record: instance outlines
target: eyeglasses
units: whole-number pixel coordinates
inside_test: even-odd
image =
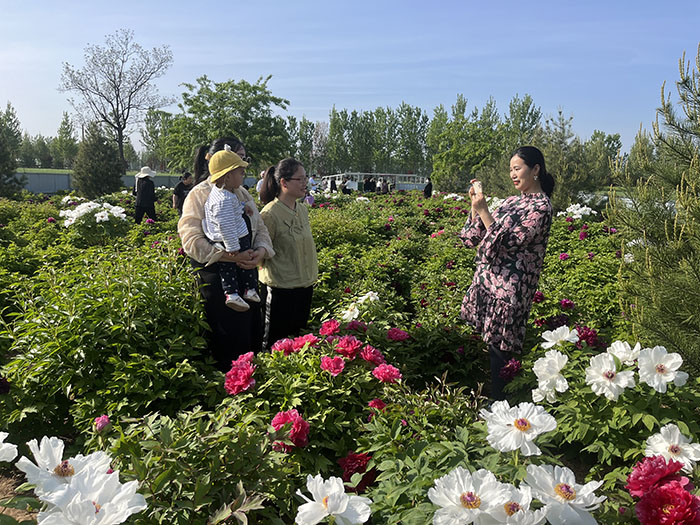
[[[252,160],[250,156],[241,156],[239,155],[242,161],[243,161],[250,164]]]
[[[308,181],[308,175],[307,177],[301,178],[291,178],[285,180],[292,181]]]

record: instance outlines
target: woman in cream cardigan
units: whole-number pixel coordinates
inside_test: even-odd
[[[217,266],[218,261],[233,262],[245,269],[252,269],[260,265],[264,260],[274,256],[274,251],[268,231],[258,211],[252,196],[241,186],[233,191],[243,205],[250,201],[252,214],[249,218],[252,237],[251,249],[231,255],[218,248],[207,239],[203,231],[204,205],[213,185],[207,177],[206,159],[215,153],[227,147],[245,159],[246,153],[244,145],[233,136],[214,140],[209,148],[201,147],[195,160],[195,175],[200,182],[190,192],[184,202],[182,216],[178,223],[178,232],[185,252],[196,269],[207,320],[211,329],[209,348],[220,369],[227,372],[233,359],[247,352],[260,350],[261,344],[261,325],[260,308],[254,305],[246,312],[238,312],[226,307]]]

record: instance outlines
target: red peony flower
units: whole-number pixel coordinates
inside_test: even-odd
[[[303,447],[308,444],[309,424],[301,416],[295,408],[291,410],[277,413],[271,422],[271,426],[276,430],[278,430],[288,423],[291,423],[289,438],[296,447]],[[289,453],[292,449],[292,446],[281,442],[276,442],[273,447],[277,450],[282,450]]]
[[[362,453],[355,453],[351,450],[346,457],[338,460],[338,463],[343,470],[342,480],[348,483],[355,473],[365,474],[355,488],[349,488],[350,491],[354,491],[358,493],[364,492],[369,485],[373,484],[376,479],[377,475],[376,469],[372,469],[368,472],[366,472],[367,465],[371,459],[370,455]]]
[[[560,302],[560,306],[564,309],[572,309],[575,307],[575,303],[569,299],[564,298]]]
[[[272,345],[271,349],[273,352],[278,351],[283,351],[286,357],[292,353],[298,352],[300,348],[296,348],[292,339],[287,338],[279,340]]]
[[[638,518],[643,525],[700,525],[700,498],[686,491],[679,481],[671,481],[649,492],[640,500],[635,509]]]
[[[348,323],[345,328],[348,331],[359,331],[366,332],[367,330],[367,326],[364,322],[355,320],[353,320]]]
[[[227,393],[231,395],[235,395],[250,388],[255,385],[255,379],[252,377],[256,367],[252,364],[253,352],[248,352],[232,362],[232,367],[226,374],[224,387]]]
[[[386,405],[381,399],[376,398],[374,399],[368,403],[368,406],[375,409],[379,411],[383,411],[385,409]]]
[[[540,291],[536,291],[533,298],[533,302],[538,303],[544,302],[545,298],[544,294]]]
[[[372,375],[379,380],[386,383],[394,383],[402,378],[400,371],[396,367],[387,364],[383,364],[378,366],[372,371]]]
[[[588,237],[588,233],[584,230],[579,232],[579,239],[582,240],[586,239]]]
[[[342,357],[337,357],[333,358],[325,356],[321,358],[321,369],[329,372],[334,377],[340,374],[344,370],[345,362]]]
[[[663,456],[646,457],[636,464],[632,472],[627,479],[627,484],[625,487],[633,497],[641,498],[649,492],[670,481],[678,481],[684,486],[689,482],[688,478],[678,475],[684,466],[682,462],[671,460],[667,461]]]
[[[410,335],[406,332],[397,328],[390,328],[387,333],[387,339],[394,341],[404,341],[410,338]]]
[[[336,351],[344,356],[350,360],[354,360],[361,347],[363,343],[354,336],[344,336],[339,338],[336,342]]]
[[[337,334],[339,331],[340,325],[338,321],[334,320],[330,320],[323,323],[320,330],[318,334],[327,336]]]
[[[560,260],[564,261],[570,258],[570,257],[568,253],[561,253],[559,257]]]
[[[300,336],[295,338],[292,343],[293,348],[297,351],[301,350],[305,345],[311,346],[313,347],[317,346],[318,342],[321,340],[313,334],[305,334],[307,335]]]
[[[511,359],[499,370],[499,377],[503,379],[508,382],[515,378],[516,375],[518,375],[522,368],[522,365],[520,361],[516,359]]]
[[[375,348],[368,344],[362,349],[360,353],[360,357],[365,360],[376,365],[386,364],[386,361],[381,351]]]

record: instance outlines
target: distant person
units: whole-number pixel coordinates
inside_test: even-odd
[[[265,172],[265,170],[264,170],[260,172],[260,177],[256,184],[255,190],[256,188],[256,192],[259,196],[263,183],[263,179]]]
[[[433,186],[430,177],[426,178],[426,184],[423,190],[423,192],[424,198],[428,199],[431,198],[433,190]]]
[[[308,180],[308,184],[310,191],[315,193],[317,190],[318,183],[316,181],[313,176],[310,176]]]
[[[135,214],[134,218],[136,223],[140,224],[145,213],[149,218],[155,221],[156,219],[155,206],[154,208],[156,198],[155,193],[155,187],[153,179],[156,174],[147,166],[141,168],[140,172],[136,175],[135,185],[133,190],[133,194],[136,198],[135,203]]]
[[[330,189],[331,193],[337,193],[337,184],[335,178],[332,178],[330,182]]]
[[[381,184],[381,192],[382,194],[386,194],[389,193],[389,185],[387,179],[382,179]]]
[[[310,205],[308,206],[313,206],[315,199],[313,195],[307,188],[306,194],[304,198],[304,203]]]
[[[186,198],[193,186],[194,182],[194,178],[190,172],[185,172],[182,176],[180,182],[175,186],[172,198],[173,200],[172,207],[178,211],[178,215],[182,216],[182,210],[185,198]]]
[[[371,191],[371,179],[368,175],[367,177],[365,177],[363,184],[363,190],[364,192],[368,192]]]

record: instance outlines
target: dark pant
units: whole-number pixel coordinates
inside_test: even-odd
[[[494,400],[506,400],[506,395],[503,390],[507,382],[499,376],[501,370],[511,358],[510,354],[508,352],[504,352],[494,346],[489,345],[489,352],[491,372],[491,398]]]
[[[246,290],[257,290],[258,278],[257,268],[247,270],[239,267],[237,264],[228,262],[219,262],[218,264],[223,290],[226,294],[233,294],[238,293],[242,295]],[[239,239],[240,251],[245,251],[251,248],[250,242],[251,235],[249,234]]]
[[[258,304],[250,303],[250,309],[244,312],[238,312],[226,306],[224,292],[222,286],[218,264],[214,264],[207,267],[192,263],[198,269],[197,277],[204,306],[207,321],[210,327],[209,342],[208,349],[217,364],[217,368],[223,371],[229,371],[232,361],[241,355],[250,351],[258,352],[261,347],[261,310]]]
[[[156,220],[155,208],[153,204],[149,206],[135,206],[135,215],[134,219],[136,224],[140,224],[144,215],[144,213],[148,215],[149,218]]]
[[[289,289],[274,288],[267,286],[261,286],[264,293],[263,303],[264,307],[264,326],[263,347],[268,350],[277,340],[292,336],[297,336],[302,329],[306,328],[310,314],[313,291],[313,287]]]

